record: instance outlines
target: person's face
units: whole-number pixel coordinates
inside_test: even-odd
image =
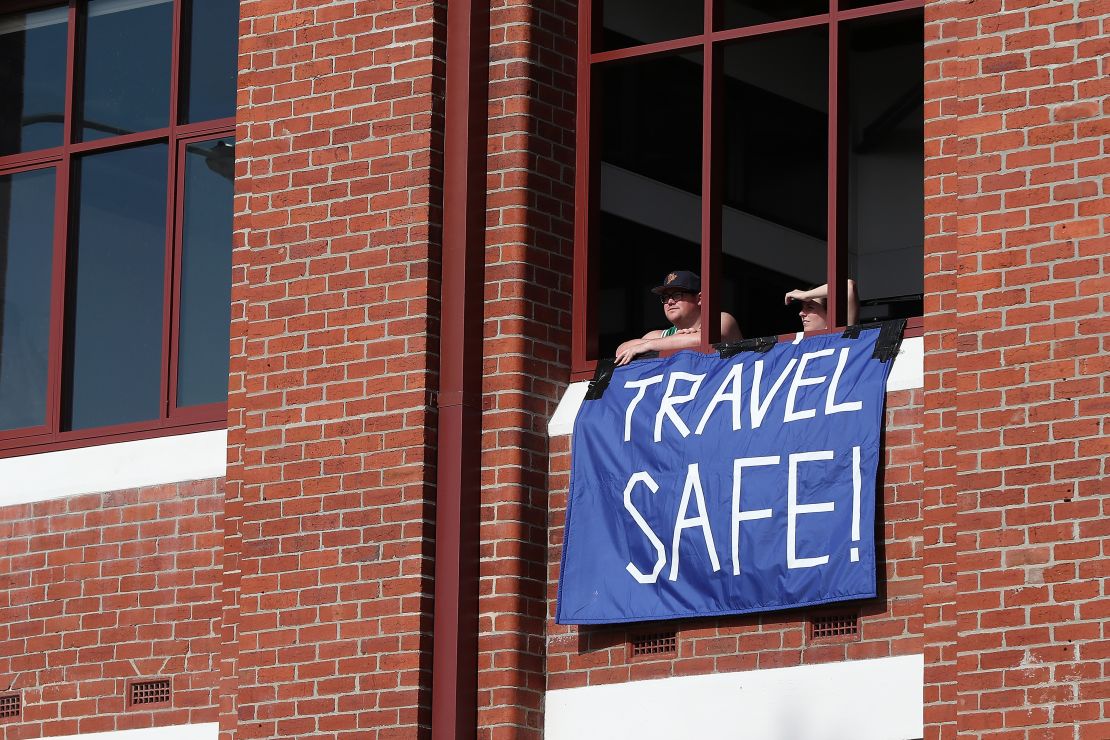
[[[681,329],[696,323],[700,315],[700,294],[679,290],[661,292],[660,297],[665,315],[670,322]]]
[[[826,319],[827,315],[825,306],[820,302],[812,300],[801,301],[799,313],[803,326],[803,331],[813,331],[827,328],[827,323]]]

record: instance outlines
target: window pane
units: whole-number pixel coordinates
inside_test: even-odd
[[[188,24],[189,32],[181,48],[189,55],[186,64],[188,82],[182,106],[182,119],[187,123],[235,116],[235,110],[239,3],[226,0],[192,0]]]
[[[226,401],[228,387],[233,174],[234,150],[231,137],[188,145],[186,151],[180,317],[177,404],[183,406]]]
[[[720,306],[735,315],[745,336],[752,338],[801,330],[797,309],[783,305],[783,295],[791,289],[813,287],[825,282],[827,247],[828,36],[825,26],[745,39],[727,46],[724,55],[724,178],[722,226],[724,275]]]
[[[723,28],[738,28],[826,13],[830,10],[828,0],[719,0],[723,5]]]
[[[701,54],[694,53],[607,64],[594,68],[595,113],[601,116],[599,245],[600,289],[596,304],[600,356],[610,358],[621,341],[669,326],[657,297],[649,292],[670,271],[680,269],[697,271],[700,263],[700,187],[702,76]]]
[[[48,362],[55,177],[53,168],[0,176],[0,431],[42,425],[46,422],[46,394]]]
[[[70,248],[65,397],[63,429],[78,429],[160,418],[160,414],[166,224],[167,145],[156,144],[86,156],[75,165],[78,188],[76,240]]]
[[[840,0],[839,5],[839,9],[844,10],[883,4],[892,0]]]
[[[597,51],[629,47],[643,44],[676,39],[701,34],[704,26],[703,5],[700,0],[594,0],[600,3],[603,29],[595,42]]]
[[[0,156],[62,145],[66,74],[67,8],[61,7],[0,16],[0,100],[4,101],[4,114],[0,116]]]
[[[903,14],[863,19],[846,24],[847,38],[850,136],[848,249],[851,275],[856,276],[861,303],[861,321],[923,315],[924,132],[923,127],[923,16],[920,10]]]
[[[78,125],[81,140],[85,141],[168,126],[172,24],[172,0],[89,0],[84,50],[82,112]]]

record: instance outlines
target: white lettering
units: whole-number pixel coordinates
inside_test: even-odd
[[[804,371],[809,360],[833,354],[834,349],[825,349],[816,352],[804,353],[799,363],[788,393],[784,418],[785,422],[815,417],[816,413],[815,409],[808,409],[795,412],[794,407],[798,389],[804,386],[815,385],[822,383],[826,380],[826,375],[812,378],[803,378]]]
[[[678,576],[680,552],[679,547],[683,530],[698,526],[702,528],[705,544],[714,572],[720,571],[720,567],[711,530],[697,463],[691,463],[689,467],[680,505],[674,528],[672,540],[672,559],[669,580],[676,581]],[[697,517],[686,519],[691,490],[695,494],[699,513]]]
[[[666,562],[665,547],[633,504],[631,500],[631,491],[638,482],[643,482],[654,495],[658,490],[659,486],[647,472],[642,471],[633,474],[627,484],[623,495],[625,508],[629,511],[633,519],[644,533],[656,550],[657,560],[650,575],[645,575],[634,565],[630,562],[626,565],[626,569],[640,584],[648,584],[655,583]]]
[[[714,395],[702,417],[695,431],[695,435],[701,435],[708,420],[713,412],[719,404],[728,401],[732,403],[732,430],[736,431],[741,429],[742,407],[741,381],[742,377],[743,363],[731,367],[727,376]]]
[[[830,501],[811,504],[797,504],[797,469],[799,463],[834,459],[833,450],[789,454],[788,480],[787,563],[788,569],[805,568],[826,564],[829,560],[828,555],[798,559],[796,551],[796,539],[797,519],[799,515],[835,511],[835,502]]]
[[[668,386],[656,416],[654,436],[655,443],[661,441],[662,427],[664,417],[668,418],[684,438],[689,435],[690,431],[675,410],[675,406],[686,403],[694,398],[705,376],[676,371],[670,375]],[[675,395],[675,387],[678,381],[686,381],[691,383],[689,390],[685,395]]]
[[[853,446],[853,489],[852,538],[853,543],[858,543],[860,539],[860,498],[862,481],[861,480],[861,446]],[[854,546],[850,549],[851,562],[859,562],[859,548]]]
[[[836,403],[835,398],[839,381],[846,364],[849,348],[846,347],[841,349],[838,360],[837,366],[833,374],[826,399],[825,414],[830,415],[836,413],[845,412],[860,411],[863,406],[862,401],[853,401],[842,403]]]
[[[631,440],[631,429],[632,417],[635,409],[639,403],[645,396],[647,388],[652,385],[660,382],[664,379],[662,375],[657,375],[635,381],[629,381],[625,383],[625,388],[639,388],[637,394],[630,403],[626,411],[624,441],[627,442]]]
[[[742,458],[734,460],[734,474],[732,496],[732,551],[733,575],[740,575],[739,551],[739,544],[740,522],[745,521],[770,518],[773,514],[772,509],[760,509],[745,511],[741,511],[741,475],[743,467],[771,465],[777,465],[780,461],[780,456],[763,456],[765,457]]]
[[[753,429],[759,427],[774,397],[798,360],[791,358],[782,373],[772,386],[767,397],[760,401],[760,389],[763,370],[763,360],[756,361],[751,397],[750,411]]]

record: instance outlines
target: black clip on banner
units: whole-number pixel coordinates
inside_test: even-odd
[[[722,359],[730,358],[742,352],[753,351],[760,353],[767,353],[778,341],[777,336],[769,336],[767,337],[742,339],[736,342],[728,343],[721,343],[714,346],[718,351]]]
[[[862,325],[858,324],[847,327],[843,333],[841,338],[852,339],[857,339],[863,330],[878,327],[880,330],[871,359],[877,359],[884,363],[890,360],[898,354],[906,322],[905,318],[889,320],[878,324]]]
[[[882,322],[879,336],[876,342],[872,357],[884,363],[888,362],[898,354],[907,320],[903,318]]]
[[[847,327],[843,333],[841,338],[852,339],[858,339],[861,332],[865,327],[859,324],[855,324]]]
[[[586,394],[584,400],[589,401],[601,398],[609,383],[612,377],[615,366],[615,359],[599,359],[596,366],[594,378],[589,382],[589,386]]]

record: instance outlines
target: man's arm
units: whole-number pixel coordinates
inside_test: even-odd
[[[722,342],[733,342],[738,341],[743,338],[739,325],[735,318],[730,314],[726,312],[721,312],[721,319],[720,336]]]
[[[638,355],[651,351],[665,352],[696,348],[701,344],[700,329],[679,330],[670,336],[663,337],[660,330],[649,331],[643,338],[627,341],[621,344],[616,353],[616,365],[625,365]],[[721,312],[721,340],[725,342],[737,341],[742,337],[738,324],[730,314]]]
[[[653,344],[673,337],[662,337],[663,330],[653,330],[648,332],[641,338],[625,341],[616,349],[616,365],[625,365],[638,355],[652,351],[659,351]]]

